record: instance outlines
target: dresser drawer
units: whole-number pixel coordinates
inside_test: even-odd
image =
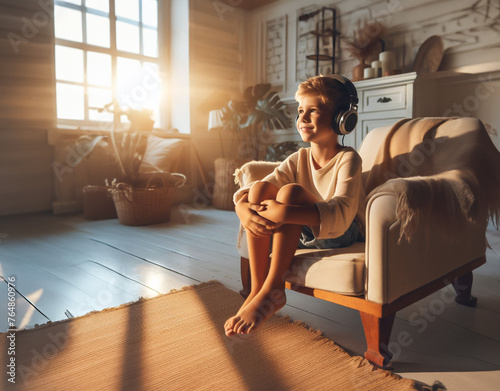
[[[407,105],[406,92],[407,85],[400,85],[398,86],[384,88],[370,89],[363,91],[362,111],[363,113],[372,112],[388,111],[389,110],[405,109]]]

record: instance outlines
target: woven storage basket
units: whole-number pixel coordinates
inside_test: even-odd
[[[112,187],[106,186],[88,185],[83,188],[83,203],[84,217],[90,220],[110,219],[118,217],[115,207],[112,197]]]
[[[156,224],[166,222],[170,220],[170,215],[173,195],[175,188],[183,186],[186,180],[185,176],[181,174],[173,174],[166,173],[159,175],[153,175],[148,182],[145,188],[135,188],[128,184],[122,183],[117,184],[113,191],[113,199],[120,223],[126,225],[136,226]],[[160,179],[160,186],[154,186],[153,181],[156,177]],[[172,180],[167,181],[166,178],[175,178],[175,182],[172,185]]]
[[[219,158],[214,161],[215,171],[215,180],[212,203],[217,209],[228,210],[234,210],[233,195],[238,190],[238,186],[235,183],[234,178],[234,174],[237,168],[238,168],[242,165],[242,161],[223,158]]]

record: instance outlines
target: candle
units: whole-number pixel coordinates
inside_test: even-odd
[[[384,76],[389,74],[393,71],[394,71],[396,67],[395,64],[395,54],[389,51],[385,51],[380,53],[379,58],[382,64],[382,73]]]
[[[364,79],[370,79],[376,77],[376,73],[374,68],[365,68],[364,71]]]
[[[373,77],[381,77],[382,75],[382,62],[380,61],[372,61],[371,65],[375,72],[375,76]]]

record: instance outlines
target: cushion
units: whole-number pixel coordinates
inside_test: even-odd
[[[176,171],[176,166],[180,158],[180,155],[186,142],[185,140],[173,138],[164,138],[152,135],[148,135],[147,146],[139,169],[139,173],[142,174],[150,173],[159,171],[168,172]]]
[[[324,290],[346,295],[362,295],[364,291],[365,255],[365,243],[358,242],[346,248],[314,250],[306,249],[299,249],[296,253],[287,280],[292,283],[311,288]]]

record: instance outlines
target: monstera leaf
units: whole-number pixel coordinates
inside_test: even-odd
[[[271,85],[266,83],[249,87],[245,90],[243,96],[248,110],[248,114],[246,120],[242,125],[242,127],[247,127],[253,124],[260,124],[266,129],[286,128],[290,126],[290,120],[286,114],[285,107],[276,91],[271,91]]]
[[[248,144],[247,150],[253,151],[248,158],[258,159],[261,147],[262,135],[265,131],[289,127],[291,123],[285,111],[286,107],[281,100],[279,96],[275,91],[271,91],[271,85],[267,83],[262,83],[246,88],[243,94],[243,99],[229,101],[227,105],[221,109],[223,122],[226,129],[237,132],[244,143]]]

